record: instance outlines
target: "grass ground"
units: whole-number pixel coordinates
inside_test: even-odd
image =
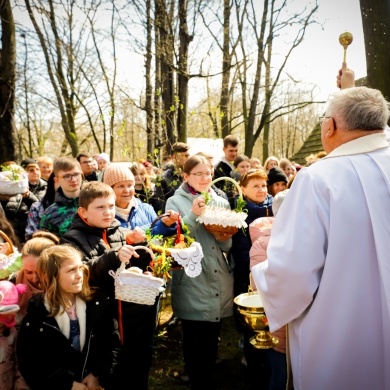
[[[167,325],[168,321],[172,315],[169,296],[161,301],[161,306],[159,324],[155,342],[155,352],[149,380],[150,390],[164,389],[175,390],[184,390],[188,388],[180,379],[183,369],[181,334],[180,323],[172,328]],[[218,390],[235,390],[248,389],[250,386],[246,378],[245,368],[241,363],[243,354],[238,345],[240,335],[236,329],[233,317],[222,320],[221,338],[219,346],[219,358],[221,361],[216,367],[216,381],[218,384]]]

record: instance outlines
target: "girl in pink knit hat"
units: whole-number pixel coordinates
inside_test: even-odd
[[[15,316],[19,309],[18,303],[19,295],[24,293],[26,289],[25,284],[19,284],[15,285],[9,281],[3,280],[0,283],[0,379],[0,390],[28,390],[29,388],[20,374],[18,368],[16,354],[16,347],[17,331],[15,327],[16,323]]]

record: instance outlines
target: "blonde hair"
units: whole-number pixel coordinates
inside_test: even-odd
[[[43,163],[46,163],[51,165],[52,167],[54,162],[52,158],[48,156],[40,156],[36,158],[36,160],[39,166],[40,165]]]
[[[57,315],[60,311],[62,306],[63,313],[69,304],[64,299],[58,284],[59,271],[65,261],[78,256],[82,261],[83,255],[79,250],[72,246],[67,244],[62,245],[57,245],[46,249],[42,252],[37,265],[37,273],[40,280],[43,293],[49,305],[49,311],[51,316]],[[81,293],[76,294],[86,301],[91,300],[93,294],[89,286],[89,269],[86,264],[82,264],[83,278]]]
[[[277,162],[277,166],[279,166],[279,159],[277,157],[273,156],[269,156],[265,161],[263,166],[265,170],[268,170],[268,167],[267,166],[270,161],[274,161]]]
[[[130,168],[131,172],[133,173],[134,177],[138,175],[142,174],[145,176],[145,180],[143,184],[143,187],[150,190],[151,188],[152,190],[152,183],[146,169],[144,165],[139,163],[134,163]]]
[[[22,248],[21,253],[22,258],[30,255],[36,257],[40,257],[42,251],[55,245],[59,245],[59,238],[53,234],[49,232],[42,231],[38,231],[33,234],[31,239],[25,242]]]

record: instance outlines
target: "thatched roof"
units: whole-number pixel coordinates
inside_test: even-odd
[[[305,165],[307,161],[306,162],[305,158],[311,155],[315,155],[323,150],[321,139],[321,127],[319,123],[318,123],[313,130],[297,153],[290,158],[290,160],[295,162],[301,165]]]

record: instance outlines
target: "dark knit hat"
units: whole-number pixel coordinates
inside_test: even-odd
[[[20,165],[21,165],[22,168],[25,169],[30,165],[37,165],[38,167],[38,162],[35,160],[31,158],[27,158],[23,160]]]
[[[274,167],[269,170],[268,175],[267,185],[271,185],[278,182],[283,182],[287,183],[288,181],[288,179],[286,175],[282,169],[278,167]]]

